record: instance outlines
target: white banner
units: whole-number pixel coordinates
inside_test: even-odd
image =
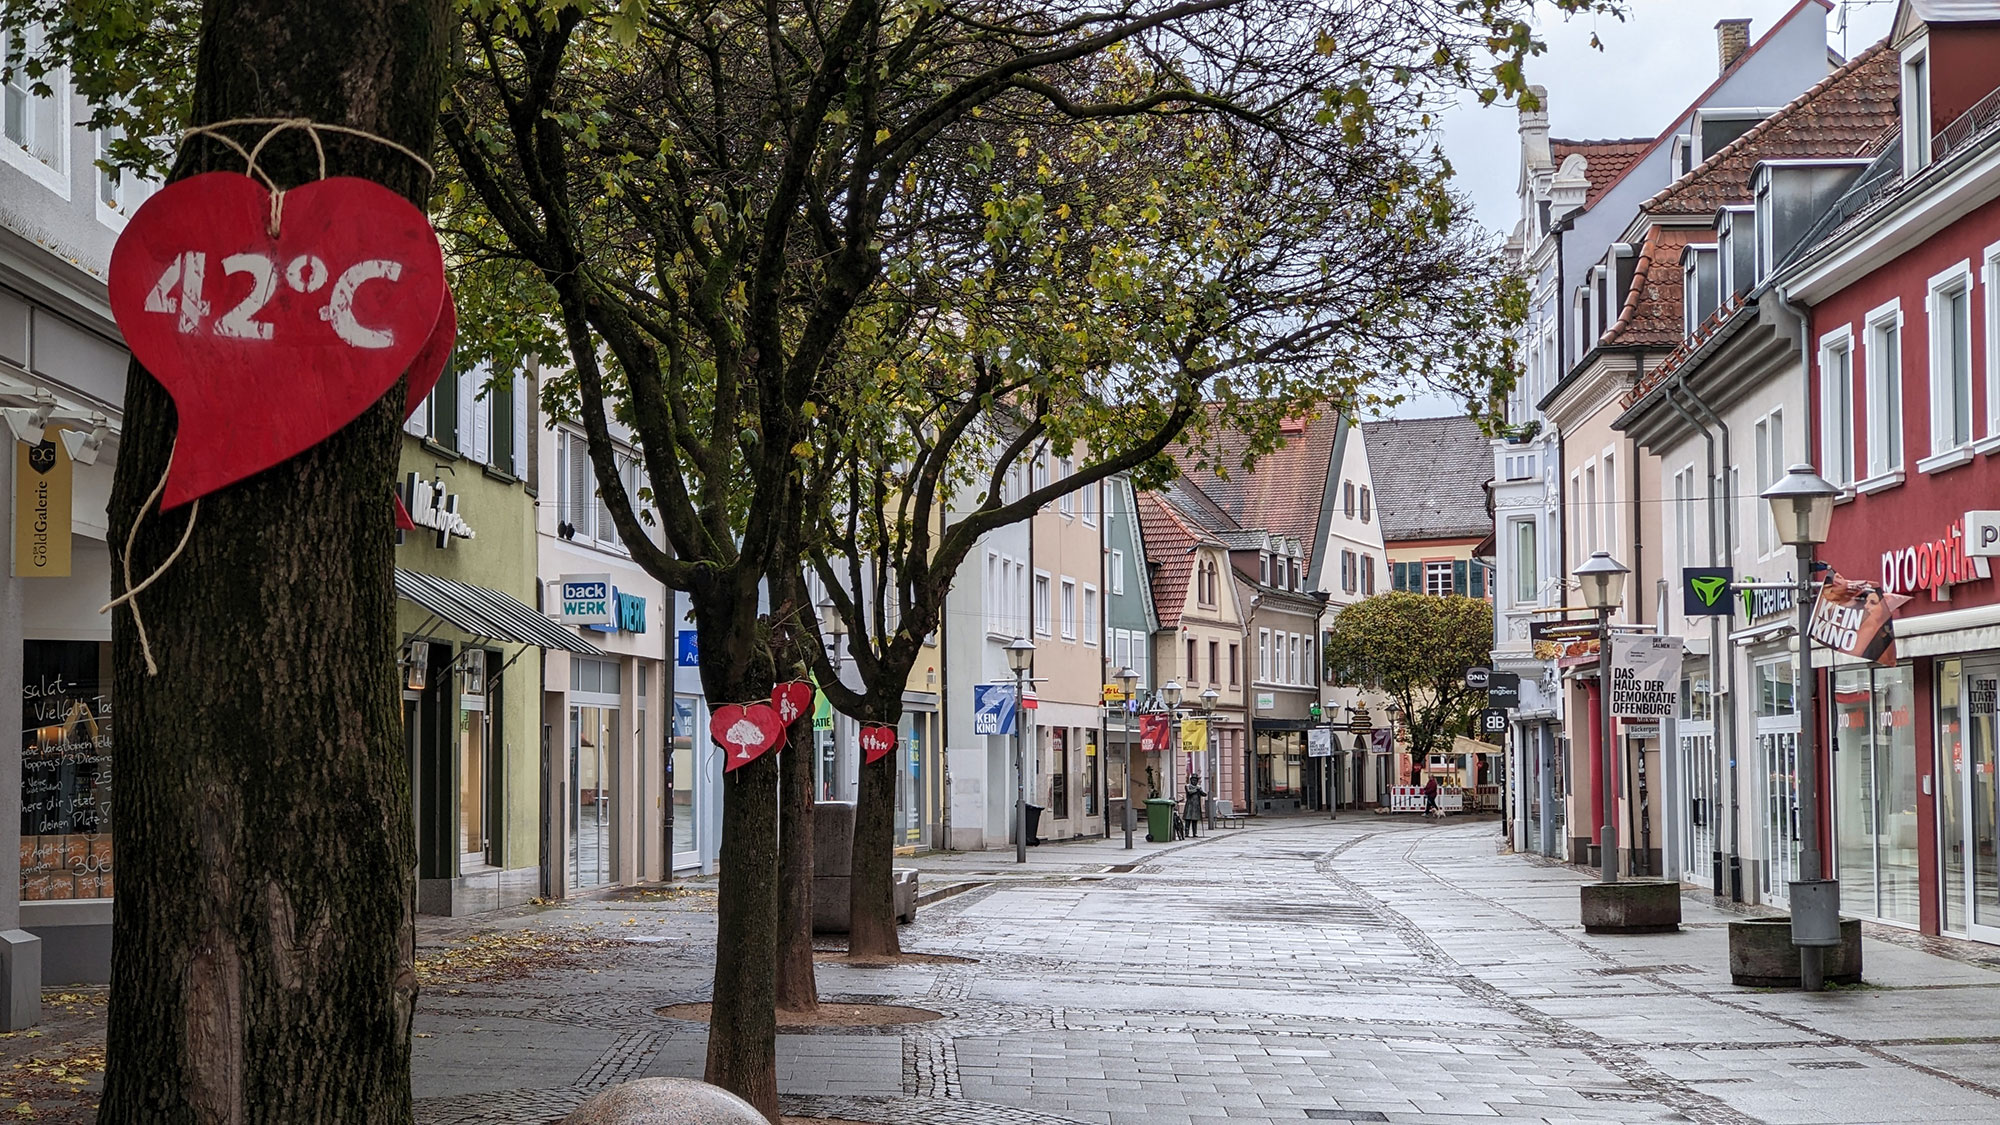
[[[1332,733],[1330,729],[1317,727],[1307,729],[1307,753],[1309,758],[1318,758],[1331,757],[1333,752]]]
[[[1682,638],[1650,634],[1613,635],[1612,644],[1610,699],[1611,715],[1620,718],[1659,719],[1673,717],[1677,711],[1683,648]]]

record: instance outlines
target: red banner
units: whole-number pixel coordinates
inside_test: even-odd
[[[1171,725],[1168,715],[1140,715],[1140,749],[1144,752],[1154,752],[1165,751],[1170,747]]]

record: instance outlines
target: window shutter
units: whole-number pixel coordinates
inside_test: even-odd
[[[584,438],[570,433],[570,503],[564,515],[576,529],[576,538],[595,538],[590,513],[594,509],[592,483],[590,476],[590,450],[584,446]]]
[[[1453,580],[1453,592],[1460,596],[1466,596],[1468,589],[1468,563],[1464,560],[1454,560],[1452,564]]]
[[[496,387],[488,393],[491,416],[491,426],[488,439],[489,464],[502,471],[518,476],[515,464],[515,431],[514,418],[517,402],[517,388],[521,385],[522,377],[518,375],[509,380],[505,387]]]
[[[528,429],[531,404],[527,373],[518,373],[513,381],[512,432],[511,450],[513,457],[512,472],[518,477],[527,478]]]
[[[429,429],[432,440],[448,449],[456,449],[458,433],[458,396],[459,383],[455,363],[449,365],[435,386],[430,397],[432,413]]]
[[[1486,568],[1482,566],[1472,566],[1470,570],[1471,596],[1475,598],[1484,598],[1487,594],[1487,575]]]
[[[479,375],[476,367],[469,370],[461,370],[456,373],[455,418],[456,449],[461,455],[474,456],[474,449],[479,436],[475,416],[479,403],[475,400],[479,390]]]

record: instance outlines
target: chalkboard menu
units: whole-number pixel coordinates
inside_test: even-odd
[[[111,817],[112,813],[112,716],[103,646],[97,642],[29,640],[24,645],[21,846],[22,899],[29,900],[111,897],[112,891]]]

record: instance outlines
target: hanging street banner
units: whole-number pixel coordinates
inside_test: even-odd
[[[1912,599],[1908,596],[1887,591],[1871,583],[1849,581],[1834,573],[1821,587],[1809,621],[1810,640],[1841,653],[1890,666],[1896,663],[1892,619],[1893,612]]]
[[[1168,749],[1171,741],[1171,721],[1166,714],[1142,714],[1140,718],[1141,752],[1160,752]]]
[[[1014,729],[1016,706],[1016,684],[1007,682],[974,685],[973,734],[978,735],[1011,735]]]
[[[1307,730],[1307,757],[1312,758],[1327,758],[1333,755],[1333,742],[1331,729],[1323,727],[1315,727]]]
[[[1207,749],[1209,725],[1207,720],[1197,720],[1192,719],[1183,721],[1178,725],[1183,749],[1191,754],[1205,753]]]
[[[1733,577],[1733,567],[1684,567],[1682,573],[1683,611],[1685,616],[1729,616],[1733,610],[1728,594]]]
[[[1657,719],[1672,717],[1677,711],[1683,648],[1682,638],[1653,634],[1621,634],[1612,637],[1610,671],[1610,715],[1620,718]]]
[[[59,578],[71,576],[73,464],[56,428],[50,426],[42,443],[15,442],[13,527],[14,549],[13,575],[18,578]]]

